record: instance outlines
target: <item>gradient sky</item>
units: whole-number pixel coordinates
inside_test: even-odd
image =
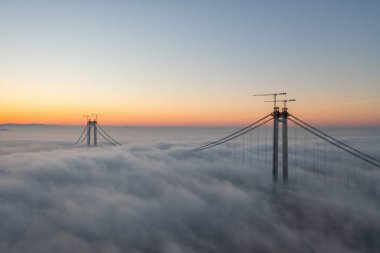
[[[286,91],[290,98],[296,98],[297,102],[289,104],[290,111],[311,123],[322,124],[379,125],[380,121],[380,0],[303,1],[179,1],[78,1],[0,0],[0,122],[30,123],[79,124],[84,122],[83,114],[100,113],[102,124],[163,125],[207,125],[248,123],[271,111],[273,105],[263,102],[266,98],[252,97],[252,93],[262,93]]]

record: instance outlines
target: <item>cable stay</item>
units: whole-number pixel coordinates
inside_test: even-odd
[[[335,139],[331,137],[331,139],[327,138],[323,132],[319,131],[318,132],[313,130],[302,124],[290,118],[287,119],[305,130],[322,139],[331,144],[348,153],[356,157],[373,165],[379,168],[380,168],[380,164],[379,164],[376,162],[377,160],[373,158],[370,159],[365,156],[364,156],[359,153],[355,151],[351,150],[352,148],[348,146],[342,145],[340,143],[334,142],[336,141]]]
[[[122,144],[118,142],[107,133],[102,127],[98,124],[99,129],[107,136],[115,143],[118,145],[122,145]]]
[[[261,126],[272,120],[272,118],[269,119],[263,122],[258,125],[254,126],[256,124],[260,122],[270,116],[272,115],[270,114],[268,115],[256,122],[232,134],[219,140],[207,145],[202,146],[198,148],[189,151],[194,152],[196,152],[211,148],[215,146],[220,145],[229,141],[237,138]]]
[[[363,156],[376,162],[380,164],[380,160],[379,160],[364,153],[344,143],[321,131],[307,123],[298,118],[292,114],[289,113],[290,116],[297,120],[301,122],[305,125],[316,131],[321,134],[328,138],[329,138],[343,146],[350,149],[351,150],[358,153]]]

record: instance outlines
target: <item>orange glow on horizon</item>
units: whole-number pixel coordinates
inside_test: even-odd
[[[173,110],[163,108],[154,110],[145,109],[122,112],[121,110],[111,110],[99,115],[99,122],[104,125],[135,125],[160,126],[235,126],[248,124],[258,119],[271,112],[270,107],[262,107],[260,111],[245,110],[237,113],[235,110],[225,111],[213,109],[205,110],[192,110],[188,108]],[[317,108],[320,110],[313,110],[294,107],[294,110],[288,110],[293,114],[310,123],[315,125],[358,126],[379,126],[380,122],[380,117],[373,117],[373,112],[359,107],[345,110],[326,108]],[[29,110],[25,110],[15,107],[13,111],[0,111],[0,124],[8,123],[25,124],[33,123],[65,125],[82,125],[86,121],[82,114],[73,108],[33,108]],[[87,107],[82,111],[88,111]],[[352,114],[357,114],[353,118]]]

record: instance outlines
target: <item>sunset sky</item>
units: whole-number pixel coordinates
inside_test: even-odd
[[[81,116],[98,112],[102,124],[129,125],[235,125],[249,123],[270,112],[273,105],[262,102],[272,98],[252,97],[253,93],[288,92],[288,98],[296,98],[297,102],[289,104],[289,111],[314,124],[353,125],[380,125],[380,0],[278,1],[78,1],[0,0],[0,123],[82,124],[85,119]]]

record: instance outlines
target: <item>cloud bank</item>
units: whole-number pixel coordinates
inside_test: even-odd
[[[322,184],[273,184],[270,176],[247,164],[237,164],[214,155],[206,156],[183,152],[187,149],[178,143],[159,143],[152,145],[137,145],[114,147],[56,149],[48,151],[12,153],[0,156],[0,252],[111,252],[265,252],[375,252],[380,250],[380,196],[342,189],[332,189]]]

